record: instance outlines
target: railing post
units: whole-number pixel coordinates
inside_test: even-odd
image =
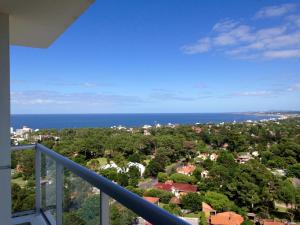
[[[56,162],[56,225],[62,225],[63,223],[63,198],[64,192],[63,194],[64,188],[64,179],[63,181],[64,175],[63,177],[64,170],[63,166],[60,163]]]
[[[39,214],[41,209],[41,153],[36,146],[35,151],[35,204],[36,214]]]
[[[100,192],[100,224],[103,225],[109,225],[109,196],[103,192]]]

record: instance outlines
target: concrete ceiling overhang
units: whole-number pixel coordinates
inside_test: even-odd
[[[95,0],[0,0],[0,12],[2,13],[9,14],[10,26],[10,44],[15,45],[26,46],[40,48],[46,48],[50,45],[92,4]]]

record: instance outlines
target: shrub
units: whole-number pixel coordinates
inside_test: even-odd
[[[162,172],[159,172],[157,177],[159,182],[164,182],[168,180],[169,178],[167,174]]]
[[[197,211],[201,210],[202,202],[202,197],[197,193],[187,193],[189,194],[185,195],[181,198],[181,202],[182,204],[184,209],[188,209],[193,211]]]
[[[178,216],[182,216],[182,213],[180,207],[175,204],[169,203],[171,204],[167,204],[163,206],[163,210],[164,209],[173,214]]]
[[[161,199],[159,200],[163,203],[168,204],[170,200],[173,196],[173,194],[169,192],[161,190],[155,189],[149,189],[151,190],[147,190],[144,194],[146,196],[153,197],[157,197]]]
[[[177,183],[196,183],[196,180],[194,176],[188,176],[183,174],[177,173],[175,173],[171,175],[170,178],[172,180]]]

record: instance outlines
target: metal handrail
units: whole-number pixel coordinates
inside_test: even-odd
[[[45,154],[50,157],[55,161],[75,174],[99,189],[106,194],[149,222],[156,225],[188,225],[190,224],[161,208],[149,202],[137,195],[118,185],[114,183],[108,179],[78,164],[71,160],[40,144],[36,144],[30,148],[35,147],[37,151]],[[23,149],[29,149],[29,146],[28,146]],[[20,150],[21,146],[15,149]]]

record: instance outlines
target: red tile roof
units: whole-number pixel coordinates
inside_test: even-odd
[[[144,199],[154,204],[157,204],[159,202],[159,198],[155,197],[143,197]]]
[[[263,225],[284,225],[284,223],[279,221],[273,220],[269,220],[265,219],[267,220],[263,220]]]
[[[224,213],[219,213],[213,216],[211,216],[211,224],[214,225],[240,225],[244,220],[242,216],[234,212],[222,212]]]
[[[154,187],[158,189],[164,190],[167,191],[172,191],[173,188],[178,191],[181,192],[197,192],[197,187],[194,185],[182,183],[175,183],[171,184],[167,183],[157,183]]]
[[[181,167],[180,167],[175,170],[179,173],[180,173],[188,175],[188,174],[192,174],[196,168],[194,165],[189,165]]]

